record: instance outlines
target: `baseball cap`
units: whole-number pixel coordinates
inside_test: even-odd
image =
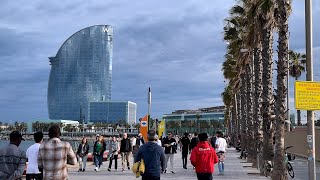
[[[12,139],[21,138],[21,140],[26,141],[24,140],[26,139],[22,138],[22,134],[18,131],[12,131],[10,135],[10,139]]]
[[[97,134],[96,137],[99,137],[101,135]]]

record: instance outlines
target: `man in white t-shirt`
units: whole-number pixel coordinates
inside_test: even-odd
[[[219,171],[219,175],[223,175],[224,173],[224,163],[225,155],[227,144],[226,140],[223,137],[223,133],[221,131],[217,131],[216,136],[217,137],[215,146],[219,161],[218,164]]]
[[[37,180],[41,180],[43,179],[42,170],[39,170],[38,165],[38,155],[41,142],[42,144],[43,137],[43,133],[41,132],[38,132],[34,133],[34,139],[36,143],[29,147],[26,152],[26,156],[28,160],[28,164],[26,172],[26,180],[36,179]]]

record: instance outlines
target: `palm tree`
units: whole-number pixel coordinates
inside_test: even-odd
[[[221,95],[223,100],[224,106],[225,104],[226,109],[224,118],[226,127],[228,127],[228,132],[231,133],[232,128],[231,124],[235,124],[232,122],[231,123],[230,116],[230,110],[232,101],[233,93],[232,95],[232,90],[229,84],[226,88],[225,86],[224,92]]]
[[[275,25],[274,10],[275,6],[275,0],[261,0],[260,3],[258,21],[262,28],[260,35],[261,35],[262,49],[261,53],[262,57],[262,64],[263,68],[262,75],[263,76],[262,83],[263,88],[262,93],[262,106],[263,130],[263,160],[272,160],[273,150],[273,137],[272,118],[273,112],[272,108],[273,94],[273,69],[272,71],[273,65],[273,32]]]
[[[276,0],[278,9],[277,10],[276,16],[278,31],[278,50],[277,73],[277,79],[276,102],[276,106],[275,110],[276,114],[275,133],[275,152],[273,160],[274,162],[274,166],[272,175],[272,179],[283,180],[288,179],[286,166],[285,161],[284,143],[283,138],[284,140],[285,123],[287,114],[286,99],[288,91],[288,87],[286,87],[286,83],[288,66],[288,54],[289,56],[288,47],[289,38],[288,21],[291,10],[291,1],[285,0]]]
[[[295,78],[296,82],[298,80],[302,73],[303,72],[305,71],[306,55],[295,52],[291,50],[289,52],[289,72],[290,76]],[[299,110],[297,110],[297,125],[299,126],[303,125],[301,123],[301,111]]]

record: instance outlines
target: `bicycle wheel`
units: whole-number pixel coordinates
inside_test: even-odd
[[[287,169],[289,174],[291,178],[294,178],[294,173],[293,168],[290,162],[287,162]]]
[[[268,178],[272,177],[271,176],[272,171],[272,167],[270,163],[266,161],[266,163],[265,161],[263,167],[264,175]]]

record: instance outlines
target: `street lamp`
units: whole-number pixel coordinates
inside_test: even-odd
[[[201,116],[197,111],[196,115],[197,123],[197,132],[200,133],[200,124],[199,120],[201,117]]]

